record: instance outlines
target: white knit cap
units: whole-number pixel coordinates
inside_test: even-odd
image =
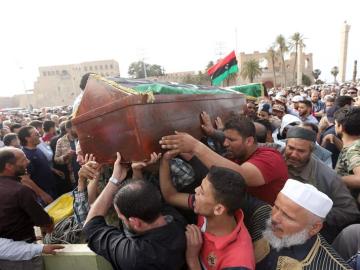
[[[292,98],[292,102],[299,102],[303,100],[304,100],[302,96],[298,95],[297,95]]]
[[[301,206],[312,213],[324,219],[328,213],[332,209],[333,202],[327,195],[321,192],[313,186],[309,184],[305,184],[296,180],[292,179],[288,179],[285,184],[283,188],[280,192],[297,204]]]

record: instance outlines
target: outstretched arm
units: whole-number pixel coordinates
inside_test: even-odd
[[[189,194],[185,193],[181,193],[176,190],[171,181],[170,170],[170,166],[169,162],[172,157],[168,151],[167,153],[165,153],[160,163],[160,187],[164,200],[168,203],[174,206],[184,208],[189,208],[188,203]]]
[[[181,153],[193,153],[208,169],[212,166],[216,166],[225,167],[236,171],[241,174],[244,178],[248,186],[260,186],[266,183],[263,176],[259,169],[254,165],[249,162],[246,162],[240,165],[225,158],[213,151],[202,143],[194,138],[190,135],[186,133],[176,132],[175,131],[175,135],[164,136],[160,141],[160,143],[163,149],[170,149],[169,154],[174,155]]]
[[[86,219],[85,224],[90,221],[90,220],[96,216],[105,216],[107,213],[112,204],[113,198],[118,190],[119,188],[118,186],[109,181],[108,183],[102,192],[96,200],[90,210]],[[120,162],[121,161],[121,157],[119,153],[117,153],[117,158],[114,164],[114,168],[112,176],[112,178],[114,178],[121,182],[126,178],[127,171]]]

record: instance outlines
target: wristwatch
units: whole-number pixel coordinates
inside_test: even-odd
[[[121,181],[114,177],[112,177],[109,179],[109,183],[110,182],[117,186],[120,186],[121,182]]]

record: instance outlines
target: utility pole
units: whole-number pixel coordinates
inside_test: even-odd
[[[147,73],[145,61],[146,59],[145,53],[145,49],[143,48],[139,48],[138,51],[138,53],[140,61],[142,61],[143,66],[144,78],[147,78]]]

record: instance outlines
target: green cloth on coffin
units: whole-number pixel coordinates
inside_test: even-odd
[[[232,86],[226,89],[236,90],[235,91],[242,93],[246,95],[247,99],[251,99],[254,100],[258,98],[259,97],[264,96],[264,87],[262,83],[252,83],[254,84],[249,84],[237,86]]]
[[[194,86],[195,87],[187,87],[187,88],[182,85],[178,87],[177,86],[157,83],[152,83],[154,84],[144,84],[138,85],[133,87],[134,90],[141,93],[151,92],[156,95],[159,94],[165,94],[163,95],[170,94],[231,94],[235,93],[234,90],[228,89],[221,89],[217,88],[211,89],[201,89]]]

